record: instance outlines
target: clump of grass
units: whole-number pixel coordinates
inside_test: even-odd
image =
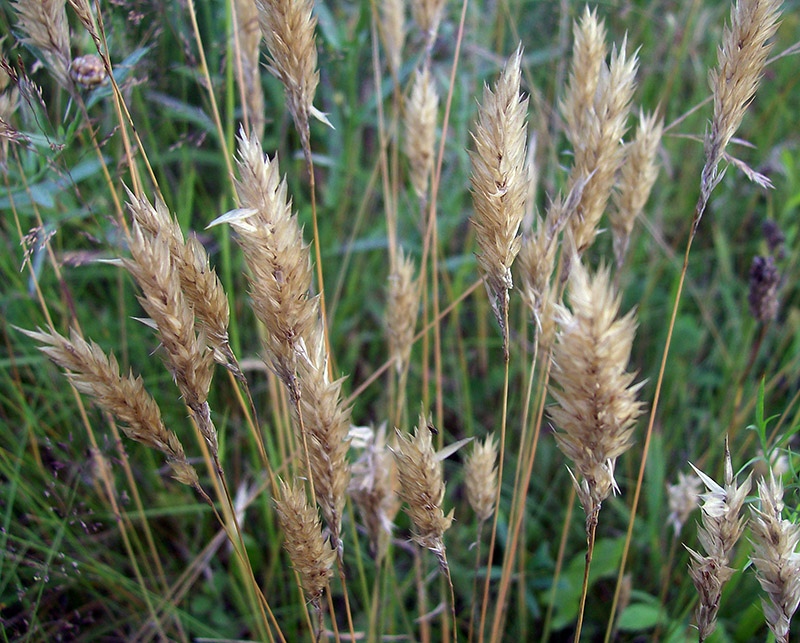
[[[750,523],[751,541],[755,549],[750,558],[756,567],[759,582],[770,600],[762,600],[766,623],[779,642],[788,643],[792,616],[800,603],[800,554],[796,551],[800,536],[800,526],[782,517],[784,505],[782,483],[770,472],[769,481],[762,479],[757,486],[761,509],[751,508],[752,519]]]
[[[715,630],[722,588],[735,572],[730,566],[733,550],[743,531],[746,519],[739,515],[751,487],[751,475],[740,486],[735,482],[730,454],[726,441],[726,451],[724,461],[724,487],[718,484],[708,476],[693,466],[708,491],[702,496],[702,527],[698,529],[698,537],[706,555],[687,548],[691,556],[690,574],[699,594],[699,600],[695,613],[700,642],[704,640]]]
[[[65,375],[78,391],[92,398],[98,406],[118,419],[122,424],[123,431],[129,438],[159,451],[165,455],[174,479],[181,483],[195,488],[202,493],[195,468],[187,461],[183,447],[178,437],[164,426],[158,405],[145,389],[141,377],[136,377],[131,373],[127,376],[121,376],[118,363],[113,354],[108,357],[96,343],[85,341],[74,328],[68,339],[53,330],[36,332],[23,330],[25,334],[42,345],[39,349],[66,371]]]

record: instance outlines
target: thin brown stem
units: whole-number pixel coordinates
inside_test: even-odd
[[[592,512],[587,522],[587,551],[585,561],[585,566],[581,597],[578,617],[574,639],[574,643],[579,643],[584,617],[586,600],[588,589],[589,572],[592,559],[595,540],[596,529],[598,521],[598,516],[600,507],[598,505]]]

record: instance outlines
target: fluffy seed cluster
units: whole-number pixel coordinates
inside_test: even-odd
[[[308,143],[309,115],[322,116],[312,105],[319,80],[319,73],[317,69],[317,52],[315,39],[316,17],[312,15],[313,0],[255,0],[258,9],[261,32],[266,42],[270,57],[269,69],[283,84],[286,92],[288,109],[292,116],[299,134],[304,141],[304,145]]]
[[[389,276],[388,301],[386,316],[390,355],[394,361],[399,374],[409,362],[419,305],[419,293],[418,280],[414,279],[414,263],[412,258],[404,256],[401,250],[397,257],[395,268]]]
[[[668,501],[670,512],[668,517],[668,521],[672,526],[676,535],[680,533],[681,529],[688,519],[689,515],[697,508],[699,496],[701,489],[701,481],[696,477],[683,472],[678,472],[678,480],[675,484],[667,485]]]
[[[561,107],[567,126],[567,134],[574,151],[574,163],[570,179],[571,186],[578,182],[585,181],[580,202],[575,216],[571,217],[569,224],[578,252],[582,253],[591,245],[597,233],[598,223],[605,209],[614,184],[616,174],[624,158],[624,148],[621,143],[627,128],[626,124],[635,83],[637,56],[627,56],[625,41],[619,48],[613,46],[608,64],[605,60],[604,28],[588,7],[580,23],[575,26],[575,42],[570,83]]]
[[[71,59],[69,29],[65,8],[65,0],[17,0],[13,5],[18,17],[18,27],[25,35],[22,42],[37,49],[42,57],[42,61],[59,84],[65,89],[71,89],[69,70]]]
[[[751,507],[752,519],[750,523],[751,541],[755,550],[750,557],[757,570],[758,579],[769,600],[761,600],[767,624],[778,641],[788,643],[791,619],[800,602],[800,554],[796,551],[800,538],[800,526],[782,518],[783,504],[783,485],[771,472],[769,481],[762,479],[758,485],[761,510]]]
[[[702,526],[698,530],[698,538],[705,552],[706,556],[687,548],[691,556],[690,574],[699,595],[699,601],[695,613],[700,641],[705,640],[716,628],[717,615],[723,586],[736,571],[729,566],[735,545],[744,530],[745,519],[740,517],[742,507],[751,487],[751,476],[743,484],[737,486],[733,473],[727,442],[724,466],[724,487],[718,484],[704,473],[692,467],[708,490],[702,497]]]
[[[394,464],[386,444],[386,425],[382,424],[377,430],[367,429],[368,433],[363,446],[362,455],[353,463],[350,490],[351,497],[358,507],[368,534],[373,555],[380,560],[386,552],[393,527],[394,518],[399,508],[392,484]],[[357,441],[353,439],[354,447]]]
[[[493,91],[485,87],[473,137],[475,148],[470,154],[472,165],[471,181],[474,211],[473,222],[480,251],[477,256],[478,265],[487,278],[487,287],[495,314],[500,325],[504,326],[503,313],[508,301],[508,292],[513,286],[511,266],[519,251],[521,242],[518,231],[525,212],[528,172],[526,166],[527,111],[528,99],[521,96],[520,89],[522,52],[520,48],[508,61]]]
[[[497,488],[497,471],[495,465],[497,457],[497,449],[493,436],[489,434],[483,443],[475,442],[473,452],[468,458],[465,465],[465,475],[467,498],[480,523],[486,520],[493,514]]]
[[[251,273],[249,278],[254,311],[267,330],[266,349],[268,363],[285,384],[302,417],[295,417],[297,426],[305,428],[315,495],[334,538],[334,544],[338,544],[346,490],[350,478],[347,458],[350,412],[341,399],[341,380],[331,381],[328,375],[327,357],[317,299],[309,293],[312,277],[310,255],[287,195],[286,182],[280,178],[277,159],[271,160],[265,156],[257,139],[240,132],[238,164],[240,177],[236,188],[243,207],[217,219],[214,223],[228,222],[233,227]]]
[[[250,125],[257,138],[261,139],[265,123],[264,110],[264,98],[260,75],[260,44],[262,36],[259,21],[259,14],[254,0],[235,0],[233,6],[238,32],[245,104],[250,121]]]
[[[229,308],[228,300],[221,283],[215,272],[210,266],[206,250],[193,234],[186,242],[179,224],[170,214],[162,199],[156,199],[153,206],[145,196],[137,197],[128,191],[129,210],[141,229],[154,239],[161,233],[169,243],[170,258],[179,278],[183,295],[195,314],[197,324],[202,331],[202,335],[212,350],[216,361],[235,370],[235,360],[228,340]]]
[[[132,373],[125,377],[120,375],[118,362],[113,355],[107,356],[97,344],[86,342],[74,328],[68,339],[54,331],[22,332],[43,345],[39,348],[54,362],[66,370],[66,375],[78,391],[91,397],[98,406],[118,419],[122,424],[123,431],[129,438],[165,454],[173,476],[180,483],[199,488],[199,483],[195,469],[188,463],[181,443],[175,434],[164,426],[158,405],[145,389],[141,377],[134,377]]]
[[[445,566],[445,548],[443,539],[444,533],[451,525],[453,512],[445,515],[442,507],[445,491],[445,485],[443,479],[442,463],[438,460],[432,442],[431,422],[421,413],[413,436],[405,435],[398,432],[398,445],[393,451],[397,465],[401,499],[406,503],[406,510],[414,525],[413,540],[434,553]]]
[[[764,323],[776,318],[778,310],[778,301],[777,292],[780,279],[780,274],[772,256],[755,256],[749,272],[749,286],[748,301],[751,313],[758,321]]]
[[[616,209],[612,211],[610,218],[613,236],[613,245],[617,265],[622,266],[635,222],[645,206],[658,174],[658,168],[656,157],[663,130],[663,121],[654,114],[647,115],[641,112],[639,116],[639,123],[634,140],[625,146],[625,158],[618,181],[618,190],[614,195]]]
[[[576,468],[578,477],[572,476],[588,521],[596,520],[601,504],[616,487],[614,471],[617,458],[631,447],[635,421],[642,411],[642,404],[635,399],[641,384],[633,384],[635,374],[626,372],[636,326],[633,311],[618,319],[620,297],[613,292],[608,268],[601,268],[592,279],[581,263],[576,261],[570,276],[569,299],[572,311],[560,307],[556,316],[560,329],[553,352],[553,377],[558,387],[552,392],[557,403],[549,412],[551,419],[562,430],[555,435],[558,446]]]
[[[332,574],[332,568],[336,555],[335,551],[323,537],[320,521],[315,509],[308,504],[302,486],[296,484],[291,486],[281,480],[279,497],[274,499],[280,523],[285,535],[284,545],[294,568],[300,576],[302,588],[308,601],[319,607],[319,601]]]
[[[405,138],[404,151],[409,160],[411,182],[418,199],[425,199],[429,180],[433,166],[436,124],[439,98],[427,64],[421,71],[416,71],[411,95],[405,106]]]

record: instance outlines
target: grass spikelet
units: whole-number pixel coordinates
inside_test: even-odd
[[[268,331],[266,343],[269,363],[293,395],[297,395],[296,366],[298,358],[315,351],[315,346],[309,344],[318,341],[313,329],[318,323],[318,301],[309,295],[312,277],[310,256],[288,198],[285,180],[281,180],[277,158],[271,160],[265,156],[257,139],[242,132],[239,139],[239,157],[237,161],[240,177],[236,187],[244,210],[240,216],[227,219],[238,234],[237,240],[243,251],[251,273],[249,279],[254,312]]]
[[[443,479],[442,463],[437,459],[433,445],[429,419],[420,413],[418,424],[412,437],[398,432],[398,444],[393,450],[397,465],[400,488],[400,497],[406,504],[406,510],[414,525],[413,540],[422,547],[427,548],[435,554],[442,565],[446,566],[445,549],[443,538],[445,531],[451,526],[453,511],[445,516],[442,506],[445,492],[445,485]]]
[[[261,31],[266,42],[270,57],[269,70],[281,81],[285,88],[288,108],[303,143],[304,150],[309,146],[309,116],[325,117],[312,106],[319,79],[319,73],[317,69],[317,53],[315,37],[316,17],[312,15],[313,0],[255,0],[258,9]]]
[[[611,211],[610,220],[612,229],[614,250],[617,266],[621,267],[624,261],[634,224],[645,206],[658,173],[656,157],[663,129],[663,121],[654,114],[647,115],[641,112],[639,116],[639,123],[634,140],[626,146],[625,157],[618,181],[618,190],[614,195],[616,209]]]
[[[704,641],[715,629],[722,588],[735,572],[729,565],[732,559],[733,549],[743,530],[746,520],[740,517],[741,510],[751,486],[751,475],[741,484],[737,486],[733,473],[729,449],[726,441],[726,450],[724,464],[724,487],[693,466],[694,470],[707,488],[707,492],[702,495],[702,526],[698,530],[698,538],[705,552],[706,556],[687,548],[691,556],[690,574],[699,595],[699,601],[695,612],[700,642]]]
[[[569,286],[569,301],[572,311],[562,307],[558,309],[557,322],[560,327],[553,354],[553,378],[558,386],[552,392],[557,403],[548,413],[560,430],[555,436],[558,446],[576,468],[577,474],[573,481],[587,517],[587,529],[590,521],[596,521],[601,504],[617,486],[614,477],[615,460],[632,445],[632,436],[635,420],[642,411],[642,403],[635,399],[641,383],[633,385],[634,374],[626,372],[636,325],[633,311],[617,319],[621,298],[612,291],[608,268],[602,268],[592,278],[580,262],[576,261],[571,272]]]
[[[260,74],[260,44],[262,36],[259,20],[259,13],[256,7],[255,0],[235,0],[233,6],[238,32],[242,73],[243,91],[251,129],[258,139],[262,137],[265,123],[264,110],[264,97]]]
[[[784,507],[782,482],[771,472],[769,481],[762,479],[757,486],[761,507],[760,511],[751,507],[752,519],[750,523],[751,539],[754,549],[750,557],[756,568],[759,582],[770,600],[762,600],[766,622],[778,642],[788,643],[791,619],[800,602],[800,555],[797,551],[797,546],[800,541],[800,526],[782,518],[782,512]]]
[[[412,258],[404,256],[402,249],[397,258],[395,267],[389,277],[388,300],[386,319],[389,342],[389,352],[395,363],[397,372],[401,373],[409,361],[412,347],[412,343],[419,305],[419,295],[418,280],[414,279],[414,263]]]
[[[571,217],[569,223],[578,253],[583,253],[592,243],[597,233],[597,227],[611,193],[617,171],[622,163],[625,151],[621,141],[626,132],[630,103],[635,85],[635,78],[638,61],[636,55],[628,56],[626,52],[626,42],[619,47],[613,46],[608,65],[602,60],[596,91],[584,115],[583,130],[576,132],[570,136],[574,149],[575,158],[570,182],[586,181],[576,215]]]
[[[603,22],[598,20],[596,9],[589,10],[588,4],[580,21],[575,23],[573,27],[574,39],[572,61],[567,90],[561,104],[561,110],[566,123],[566,134],[574,149],[578,149],[589,121],[589,115],[594,102],[601,71],[606,55],[606,30]]]
[[[490,433],[483,443],[475,442],[473,451],[467,459],[465,466],[465,477],[467,498],[479,521],[484,522],[493,514],[497,481],[497,471],[495,465],[497,457],[497,448],[493,437]]]
[[[336,555],[332,547],[323,537],[320,521],[316,511],[307,501],[302,486],[296,484],[290,485],[280,479],[279,497],[274,498],[280,523],[285,535],[284,545],[294,568],[300,576],[302,588],[307,599],[319,610],[321,597],[333,573],[332,568]]]
[[[61,87],[69,91],[72,89],[69,73],[71,59],[69,29],[65,8],[65,0],[18,0],[13,5],[18,17],[18,26],[25,35],[21,42],[37,49],[42,57],[42,61]]]
[[[405,106],[405,140],[404,151],[409,160],[411,182],[418,199],[426,199],[428,184],[433,165],[437,115],[439,98],[428,66],[426,65],[421,72],[417,69],[410,98]]]
[[[169,244],[170,258],[178,274],[183,295],[192,308],[199,326],[217,362],[236,370],[235,360],[229,344],[228,327],[230,314],[227,296],[215,271],[210,267],[208,257],[202,244],[193,235],[186,241],[178,223],[170,214],[165,204],[158,197],[153,206],[146,197],[137,197],[128,192],[129,210],[139,226],[153,238],[163,233]]]
[[[368,435],[363,445],[363,454],[353,463],[350,493],[360,512],[370,539],[371,550],[376,559],[382,559],[388,546],[393,527],[394,516],[399,508],[392,486],[392,474],[394,465],[386,444],[386,423],[375,430],[367,429]]]
[[[445,0],[411,0],[412,15],[420,30],[425,35],[426,41],[426,48],[429,52],[435,41],[444,10]]]
[[[714,112],[710,128],[706,134],[705,145],[706,163],[703,170],[701,189],[707,199],[720,177],[717,173],[717,167],[730,140],[738,128],[759,84],[771,45],[770,40],[777,31],[781,5],[781,0],[737,0],[731,11],[731,22],[724,32],[721,46],[718,50],[718,67],[710,71],[709,80],[714,100]]]
[[[394,74],[398,74],[402,61],[402,53],[406,35],[405,23],[406,17],[406,0],[383,0],[381,4],[381,21],[385,43],[387,58]]]
[[[699,479],[684,472],[678,472],[678,482],[667,486],[668,501],[670,512],[667,520],[672,526],[676,535],[680,533],[689,516],[697,507],[702,484]]]
[[[200,489],[196,471],[187,461],[181,443],[175,434],[164,426],[158,405],[145,389],[141,377],[134,377],[132,373],[125,377],[121,377],[118,363],[113,354],[108,357],[96,343],[88,343],[73,328],[68,339],[54,331],[21,331],[42,345],[39,349],[58,365],[65,369],[67,377],[78,391],[92,398],[99,407],[116,417],[122,424],[123,431],[129,438],[165,454],[174,479],[181,483]]]
[[[480,251],[477,256],[479,267],[487,278],[486,284],[494,312],[505,338],[505,324],[503,315],[508,303],[508,292],[513,286],[511,266],[520,249],[519,227],[524,216],[527,193],[526,144],[527,130],[526,119],[528,99],[521,96],[520,89],[522,49],[518,48],[516,52],[508,61],[493,91],[485,86],[475,129],[472,135],[475,147],[470,153],[472,164],[471,180],[474,211],[473,222]]]

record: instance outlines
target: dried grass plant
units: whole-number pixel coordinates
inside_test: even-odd
[[[715,630],[722,588],[735,572],[730,566],[734,548],[742,533],[746,519],[740,516],[743,505],[751,488],[751,475],[741,485],[737,485],[733,472],[730,454],[727,443],[724,461],[724,487],[693,466],[708,491],[702,496],[702,526],[698,530],[698,537],[706,556],[687,548],[691,556],[690,574],[699,595],[699,601],[695,612],[700,642],[704,641]]]
[[[762,479],[757,486],[761,509],[750,507],[752,518],[750,522],[751,540],[754,550],[750,557],[756,568],[759,582],[770,600],[762,602],[766,622],[778,642],[789,643],[791,619],[800,603],[800,554],[796,551],[800,538],[800,526],[782,517],[783,508],[783,484],[770,472],[769,481]]]
[[[436,126],[439,99],[429,67],[425,65],[421,71],[416,71],[410,97],[405,106],[405,125],[404,150],[409,161],[410,177],[413,188],[419,200],[426,200],[429,181],[433,167]]]
[[[475,442],[473,451],[466,460],[464,473],[468,501],[476,515],[479,522],[484,522],[490,518],[494,509],[494,505],[497,483],[497,471],[496,467],[497,453],[497,446],[491,433],[483,442]]]
[[[59,85],[68,91],[72,91],[72,84],[69,73],[71,58],[69,28],[65,8],[66,0],[17,0],[13,4],[18,20],[17,26],[25,33],[22,43],[33,47],[40,53],[42,61]]]
[[[260,74],[260,45],[262,37],[258,11],[255,0],[235,0],[233,5],[238,34],[242,89],[247,115],[251,129],[258,139],[262,139],[265,123],[264,94]]]
[[[385,46],[391,74],[398,76],[402,60],[402,54],[406,36],[406,0],[382,0],[381,5],[381,23]]]
[[[414,278],[415,268],[413,259],[404,255],[401,249],[396,259],[395,266],[389,276],[388,301],[386,316],[387,331],[389,342],[389,352],[398,374],[402,373],[409,363],[413,342],[414,331],[417,319],[419,306],[419,280]]]

